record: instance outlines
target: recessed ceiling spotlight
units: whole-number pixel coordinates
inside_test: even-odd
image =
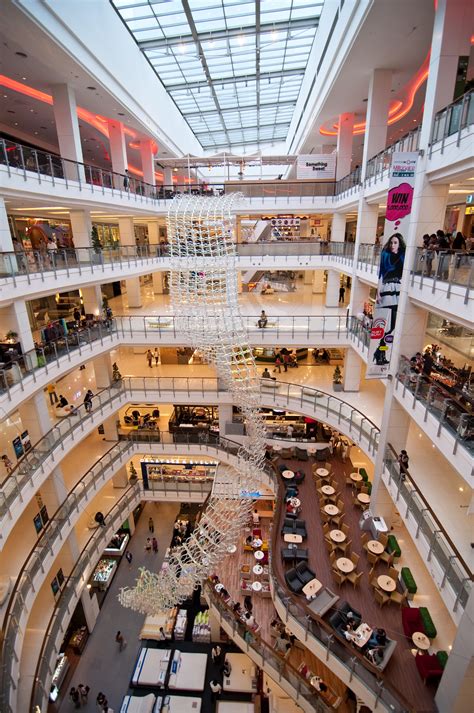
[[[38,131],[35,131],[34,134],[37,135],[38,135]]]
[[[8,96],[9,95],[5,94],[4,93],[3,98],[8,98]]]
[[[27,79],[24,75],[22,78],[23,81],[26,81]]]
[[[96,91],[94,90],[98,89],[94,86],[87,86],[87,89],[92,91]]]
[[[25,58],[29,57],[28,56],[27,54],[21,51],[19,51],[15,52],[16,55]]]
[[[18,126],[18,122],[14,122],[14,125],[17,126]]]

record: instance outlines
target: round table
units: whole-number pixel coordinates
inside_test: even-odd
[[[263,569],[262,565],[258,564],[254,565],[252,570],[255,575],[260,575],[263,573]]]
[[[329,538],[335,542],[340,543],[346,540],[346,536],[344,532],[338,529],[334,529],[329,532]]]
[[[262,546],[263,542],[260,538],[257,537],[253,539],[251,545],[254,549],[258,549]]]
[[[307,447],[307,451],[308,455],[312,456],[316,454],[317,449],[312,447],[308,448]]]
[[[254,552],[254,556],[256,560],[261,560],[263,559],[265,555],[264,554],[261,550],[257,550]]]
[[[370,502],[370,495],[369,495],[366,493],[359,493],[357,496],[358,501],[364,504],[369,504]]]
[[[331,496],[335,494],[335,488],[329,485],[324,485],[321,487],[321,491],[326,495],[329,496]]]
[[[373,554],[378,555],[382,554],[384,550],[384,547],[382,543],[376,540],[369,540],[367,543],[367,550]]]
[[[224,586],[222,583],[218,583],[215,585],[215,589],[216,593],[220,593]]]
[[[318,468],[315,473],[321,477],[326,477],[329,475],[329,471],[327,469],[323,468]]]
[[[256,581],[252,583],[252,590],[257,592],[262,590],[262,583],[258,581]]]
[[[278,452],[276,453],[281,452],[282,448],[281,446],[275,445],[273,447],[273,451]]]
[[[324,512],[330,516],[334,516],[338,515],[340,511],[338,507],[332,504],[329,504],[324,506]]]
[[[391,592],[395,591],[396,587],[396,583],[394,579],[386,575],[382,575],[377,578],[377,584],[383,591],[387,592]]]
[[[359,482],[363,480],[361,475],[358,473],[354,472],[349,475],[350,479],[354,482]]]
[[[294,477],[294,472],[290,470],[284,470],[282,473],[282,477],[285,479],[293,479]]]
[[[419,650],[424,651],[428,650],[430,646],[430,641],[428,637],[424,633],[420,632],[414,632],[412,636],[412,640],[414,644]]]
[[[231,545],[227,547],[227,552],[230,554],[234,554],[236,552],[237,548],[235,545]]]
[[[349,559],[344,557],[336,559],[336,565],[339,570],[345,574],[347,574],[353,571],[355,567],[354,563]]]

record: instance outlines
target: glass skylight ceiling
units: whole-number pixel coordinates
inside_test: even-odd
[[[277,143],[286,139],[317,28],[324,0],[258,0],[250,3],[237,0],[111,0],[204,149],[218,151],[232,148]]]

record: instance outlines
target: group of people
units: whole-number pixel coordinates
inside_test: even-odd
[[[69,695],[76,709],[78,709],[83,705],[87,705],[90,688],[89,686],[85,686],[81,683],[76,687],[71,687]],[[103,710],[107,711],[109,709],[102,708],[99,710]]]
[[[449,255],[456,253],[471,252],[474,248],[474,239],[471,235],[467,240],[460,231],[451,235],[440,229],[435,233],[423,235],[423,250],[421,260],[424,264],[424,274],[430,276],[432,272],[434,258],[441,253],[446,253]],[[443,260],[440,265],[441,274],[439,276],[443,279],[447,278],[449,270],[449,260]]]
[[[144,549],[149,554],[152,550],[156,555],[158,552],[158,542],[155,536],[151,537],[147,537],[146,540]]]
[[[146,358],[149,368],[153,368],[153,361],[157,367],[159,364],[160,358],[160,354],[159,350],[156,346],[153,351],[153,353],[149,348],[146,353]]]
[[[219,644],[215,644],[211,651],[211,656],[214,667],[218,670],[218,675],[213,677],[210,682],[210,686],[213,700],[222,692],[222,686],[220,681],[225,677],[227,678],[231,675],[232,667],[230,661],[226,658],[225,653]]]
[[[382,662],[384,654],[384,649],[387,643],[387,636],[384,628],[375,628],[372,632],[367,642],[363,647],[364,654],[369,661],[375,665],[378,665]],[[355,619],[351,612],[348,612],[345,626],[343,633],[345,639],[351,643],[357,644],[358,640],[358,636],[356,632],[357,627]]]
[[[292,368],[298,368],[298,363],[297,356],[292,350],[288,350],[285,346],[279,350],[276,349],[274,353],[274,367],[273,372],[281,373],[281,367],[283,366],[285,372],[287,372],[289,367]]]
[[[254,633],[258,631],[260,627],[257,623],[253,614],[253,603],[250,595],[245,595],[243,606],[238,602],[233,602],[229,593],[222,584],[217,575],[213,575],[210,579],[216,593],[225,601],[227,605],[231,607],[233,613],[236,619],[247,626],[250,631]]]

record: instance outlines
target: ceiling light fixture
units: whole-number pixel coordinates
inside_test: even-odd
[[[181,54],[185,54],[187,52],[187,48],[185,44],[181,41],[181,37],[180,39],[180,43],[178,47],[179,51]]]
[[[241,34],[238,37],[238,43],[241,47],[242,46],[246,43],[246,39],[245,35]],[[242,33],[242,29],[241,27],[241,31]]]
[[[273,42],[277,41],[279,37],[279,32],[275,29],[275,25],[271,33],[271,38],[272,42]]]

